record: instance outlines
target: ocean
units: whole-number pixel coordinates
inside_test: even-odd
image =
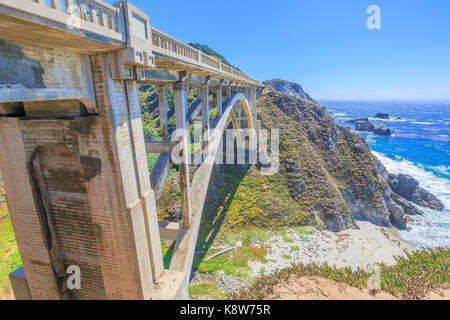
[[[411,175],[419,181],[421,187],[427,190],[439,198],[445,206],[444,211],[439,212],[423,208],[425,215],[413,217],[414,221],[408,224],[408,230],[400,232],[402,238],[420,247],[433,247],[442,246],[450,247],[450,136],[450,102],[437,103],[423,102],[392,102],[320,101],[334,118],[337,124],[348,127],[354,130],[354,126],[344,122],[357,118],[369,118],[369,121],[376,125],[385,124],[394,134],[390,137],[382,137],[365,133],[359,133],[369,144],[373,153],[384,165],[389,172],[394,174],[403,173]],[[374,119],[376,113],[389,113],[390,120]]]

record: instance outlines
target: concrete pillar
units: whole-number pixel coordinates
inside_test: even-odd
[[[256,97],[257,89],[254,87],[250,87],[249,89],[249,93],[248,97],[250,108],[254,123],[256,124],[257,118],[257,95]]]
[[[189,228],[191,221],[191,202],[190,189],[189,166],[189,157],[190,155],[188,147],[188,135],[186,119],[187,115],[187,107],[185,93],[185,83],[181,81],[174,84],[174,97],[176,117],[176,122],[177,136],[181,137],[182,149],[182,160],[179,165],[181,197],[182,213],[182,224],[184,228]]]
[[[103,53],[80,59],[79,55],[42,48],[42,57],[52,57],[52,67],[45,70],[65,88],[74,88],[72,80],[78,78],[79,90],[92,93],[84,103],[92,102],[96,109],[96,114],[78,116],[71,119],[57,118],[49,120],[44,117],[31,121],[27,119],[0,117],[0,166],[8,195],[8,206],[32,299],[150,299],[155,282],[163,271],[163,265],[154,194],[150,186],[136,81],[111,80],[108,58]],[[73,265],[79,266],[81,273],[81,290],[70,290],[65,286],[67,277],[66,268]],[[63,111],[65,105],[55,101],[38,102],[43,115],[55,109]],[[71,77],[62,76],[53,70],[64,70],[68,61],[77,61],[70,70]],[[29,105],[25,101],[24,108],[33,107],[34,102]],[[48,66],[43,59],[39,58],[42,66]],[[70,60],[59,59],[69,54]]]
[[[206,83],[201,85],[200,88],[200,95],[202,110],[202,126],[203,148],[203,152],[205,153],[207,147],[209,142],[210,117],[209,102],[209,86],[208,82]],[[203,159],[205,159],[207,155],[203,154]]]
[[[158,87],[159,113],[160,117],[160,127],[161,131],[162,141],[166,141],[170,140],[169,135],[168,126],[167,107],[167,103],[166,86],[160,85]]]
[[[216,89],[216,93],[217,109],[217,118],[223,117],[222,116],[222,115],[223,109],[222,111],[223,103],[223,98],[222,94],[223,90],[223,83],[222,81]]]
[[[230,83],[229,86],[227,88],[227,99],[231,99],[232,93],[232,87]]]

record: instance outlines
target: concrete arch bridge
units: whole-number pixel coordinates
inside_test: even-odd
[[[98,0],[0,0],[0,166],[7,193],[7,202],[23,265],[10,276],[15,296],[20,299],[178,299],[188,298],[187,283],[192,264],[196,240],[212,166],[224,131],[231,122],[235,128],[257,128],[256,93],[261,84],[235,69],[181,42],[151,26],[149,16],[128,2],[119,2],[111,6]],[[183,218],[180,224],[166,224],[157,222],[156,205],[172,164],[170,154],[177,147],[184,161],[179,166]],[[163,142],[144,141],[138,94],[138,84],[158,85],[161,130]],[[191,184],[188,171],[187,130],[198,115],[202,116],[202,129],[205,134],[204,144],[206,152]],[[172,87],[174,93],[177,134],[169,139],[166,86]],[[176,239],[176,248],[169,270],[164,270],[160,239]],[[149,180],[146,156],[148,152],[161,154]],[[187,87],[198,87],[199,100],[188,107],[185,92]],[[217,103],[217,118],[209,122],[209,99],[212,93]]]

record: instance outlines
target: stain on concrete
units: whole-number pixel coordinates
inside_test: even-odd
[[[84,174],[86,181],[90,181],[101,173],[102,167],[102,163],[100,158],[89,156],[81,156],[81,163],[83,168]]]
[[[84,135],[90,135],[92,126],[96,125],[99,119],[95,116],[87,116],[89,117],[84,117],[80,119],[78,119],[72,123],[71,124],[71,128],[72,130]]]
[[[43,79],[44,71],[39,62],[28,59],[24,54],[21,48],[13,42],[4,40],[0,40],[0,71],[0,85],[22,85],[28,88],[46,88]]]

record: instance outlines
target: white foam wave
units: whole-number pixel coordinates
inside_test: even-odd
[[[410,120],[403,118],[395,118],[385,119],[370,117],[371,118],[367,118],[371,121],[389,122],[406,122]]]
[[[426,213],[422,216],[413,216],[413,222],[408,223],[409,231],[402,231],[401,235],[404,239],[422,247],[450,246],[450,180],[442,177],[438,177],[432,172],[426,170],[423,166],[415,164],[398,156],[392,159],[381,153],[373,151],[373,153],[383,164],[390,173],[397,174],[401,173],[411,175],[419,181],[421,187],[427,190],[438,197],[443,203],[446,209],[440,212],[424,208],[420,208]],[[444,173],[449,169],[447,166],[440,166],[432,169]]]
[[[421,247],[450,247],[450,211],[438,212],[424,208],[420,208],[424,211],[424,216],[414,216],[411,218],[415,221],[407,223],[409,230],[401,231],[400,234],[402,238]]]
[[[416,121],[412,122],[412,124],[425,125],[436,125],[437,123],[430,122],[420,121]]]

